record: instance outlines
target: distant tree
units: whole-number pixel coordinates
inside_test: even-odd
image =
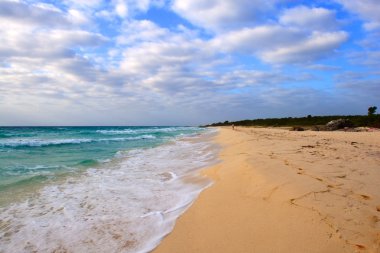
[[[370,116],[374,115],[377,109],[377,107],[375,106],[371,106],[373,107],[369,107],[368,110],[368,116]]]
[[[225,121],[224,124],[229,124],[229,121]]]
[[[308,115],[307,118],[310,119],[313,117],[310,115]]]

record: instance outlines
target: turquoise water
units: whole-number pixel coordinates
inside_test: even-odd
[[[173,228],[176,220],[193,202],[201,191],[212,184],[211,180],[200,174],[199,170],[216,162],[218,149],[211,140],[217,130],[189,127],[1,127],[0,132],[0,252],[104,252],[137,253],[150,252]]]
[[[93,167],[113,159],[118,152],[140,148],[147,148],[156,146],[165,142],[175,137],[199,133],[202,129],[193,127],[0,127],[0,192],[12,188],[16,188],[29,183],[41,183],[47,180],[53,179],[59,175],[69,173],[75,173],[89,167]]]

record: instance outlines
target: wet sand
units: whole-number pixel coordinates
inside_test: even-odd
[[[258,128],[238,128],[234,131],[229,128],[222,128],[215,141],[222,146],[220,157],[222,162],[202,172],[216,181],[213,186],[204,191],[184,215],[179,218],[174,229],[153,252],[178,253],[193,252],[232,252],[281,252],[304,253],[319,252],[323,253],[364,252],[380,253],[380,132],[291,132],[287,130]]]

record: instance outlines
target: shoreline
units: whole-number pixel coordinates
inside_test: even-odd
[[[222,162],[201,171],[214,181],[214,185],[202,192],[195,202],[177,221],[174,229],[153,252],[159,253],[184,252],[276,252],[380,252],[380,191],[378,187],[380,180],[380,133],[318,132],[291,132],[279,129],[251,128],[239,128],[235,132],[228,128],[221,128],[214,141],[223,147],[219,155]]]
[[[118,152],[113,159],[97,167],[88,168],[80,174],[76,174],[50,184],[42,185],[31,198],[14,202],[0,208],[0,252],[21,252],[25,251],[44,252],[147,252],[156,247],[163,237],[171,231],[177,218],[192,204],[202,190],[210,186],[212,180],[200,174],[200,170],[215,163],[217,151],[214,145],[209,140],[213,135],[212,131],[195,134],[173,137],[160,145],[144,148],[138,148]]]

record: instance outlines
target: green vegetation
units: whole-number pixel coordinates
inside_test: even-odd
[[[372,116],[376,114],[375,113],[377,109],[377,107],[375,106],[371,106],[373,107],[369,107],[368,110],[368,116]]]
[[[374,113],[369,116],[364,115],[344,116],[313,116],[309,115],[306,117],[295,118],[291,117],[285,118],[270,118],[264,119],[244,120],[232,122],[227,121],[223,122],[215,123],[206,126],[226,126],[234,124],[236,126],[262,126],[266,127],[271,126],[282,126],[286,127],[299,126],[318,126],[325,125],[329,122],[333,120],[342,119],[347,119],[352,122],[354,127],[364,126],[375,127],[380,128],[380,115]]]

